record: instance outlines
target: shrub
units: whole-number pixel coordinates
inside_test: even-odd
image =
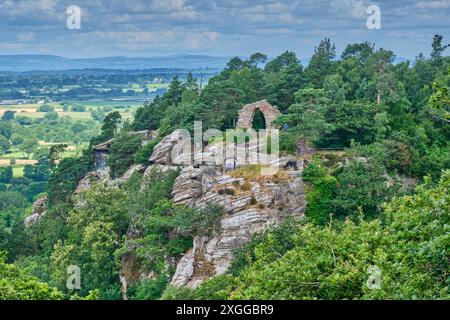
[[[332,204],[337,185],[337,180],[332,176],[328,175],[326,167],[322,166],[318,160],[315,160],[303,170],[302,175],[303,180],[307,183],[306,190],[307,206],[305,214],[313,223],[323,225],[328,221],[329,216],[333,209]]]
[[[41,112],[45,113],[50,112],[54,112],[55,110],[56,109],[52,106],[47,104],[42,104],[44,105],[40,105],[36,110],[36,112]]]
[[[127,295],[129,299],[134,300],[156,300],[160,298],[166,287],[169,282],[168,276],[162,275],[157,278],[143,281],[130,287],[127,291]]]
[[[143,165],[147,165],[154,148],[159,142],[159,140],[152,140],[154,141],[150,141],[144,146],[137,151],[135,155],[134,161]]]
[[[30,276],[13,264],[5,264],[6,255],[0,252],[0,300],[59,300],[63,298],[63,294],[56,289],[51,287],[47,284],[39,281],[37,278]]]
[[[86,107],[82,105],[74,105],[71,107],[71,111],[74,112],[86,112]]]
[[[135,163],[134,159],[135,154],[141,147],[141,140],[138,136],[132,135],[128,133],[123,133],[115,138],[111,144],[110,151],[110,155],[108,160],[108,164],[111,170],[111,175],[114,177],[118,177],[124,174],[131,165]]]

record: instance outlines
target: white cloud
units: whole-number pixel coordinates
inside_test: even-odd
[[[189,48],[195,49],[199,48],[210,47],[213,43],[217,41],[219,37],[219,33],[215,32],[205,31],[207,32],[193,33],[188,33],[186,36],[186,43]]]
[[[421,1],[414,4],[414,7],[420,9],[445,9],[450,8],[450,0],[440,0],[436,1]]]
[[[24,33],[20,33],[17,38],[18,38],[19,41],[24,42],[30,41],[34,39],[34,33],[32,32],[28,32]]]
[[[369,4],[364,1],[366,0],[333,0],[331,3],[331,7],[334,12],[342,13],[340,14],[344,15],[348,15],[348,14],[352,17],[356,19],[363,19],[367,17],[366,11]]]
[[[98,37],[105,39],[112,40],[119,40],[123,43],[128,44],[147,44],[157,42],[163,42],[171,40],[174,36],[174,32],[169,30],[165,31],[110,31],[102,32],[104,31],[93,32],[92,35]]]
[[[37,13],[41,12],[46,13],[54,13],[57,2],[57,0],[4,0],[0,2],[0,10],[5,14],[15,16],[25,16],[31,13]]]
[[[26,47],[22,44],[18,43],[0,43],[0,49],[5,50],[17,51],[20,50],[24,49]]]

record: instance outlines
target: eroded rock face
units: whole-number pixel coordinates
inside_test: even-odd
[[[47,207],[47,196],[45,196],[33,202],[32,210],[32,214],[26,218],[24,222],[27,227],[37,222],[38,221],[45,215]]]
[[[173,150],[176,145],[180,145],[183,140],[184,136],[180,130],[176,130],[171,134],[164,137],[154,148],[152,154],[149,159],[150,164],[171,165],[178,164],[181,160],[177,158],[178,154],[173,154]],[[190,145],[190,141],[186,141],[189,145]],[[190,152],[185,152],[185,154],[190,154]]]
[[[172,193],[174,202],[178,204],[190,204],[190,201],[202,195],[202,171],[198,168],[189,167],[183,169],[180,174],[175,181]]]
[[[209,277],[224,274],[232,263],[234,256],[233,252],[251,241],[252,235],[280,223],[289,216],[299,217],[303,215],[306,205],[302,182],[298,175],[285,177],[282,181],[248,181],[243,178],[235,178],[229,175],[211,174],[211,170],[199,169],[191,167],[186,167],[181,172],[180,176],[176,179],[173,194],[174,203],[183,204],[198,208],[210,204],[218,204],[225,210],[220,222],[220,229],[217,233],[210,236],[196,237],[192,249],[183,256],[179,262],[172,280],[172,285],[179,286],[195,287]]]
[[[138,172],[141,173],[145,172],[146,167],[140,164],[135,164],[128,169],[122,176],[118,178],[113,180],[110,176],[108,167],[102,170],[93,171],[88,173],[80,180],[76,189],[72,196],[75,208],[79,208],[84,205],[83,194],[86,191],[90,189],[97,183],[101,182],[109,186],[114,186],[119,187],[128,181],[134,173]]]
[[[83,192],[87,191],[87,190],[91,189],[94,184],[102,181],[108,184],[112,181],[109,174],[109,168],[108,170],[94,171],[87,174],[80,180],[76,189],[72,196],[72,200],[74,203],[74,207],[77,208],[83,207],[85,204],[83,197]]]
[[[128,181],[132,176],[135,172],[144,173],[146,168],[146,167],[140,164],[136,164],[132,166],[122,175],[122,176],[114,180],[114,182],[117,186],[118,185],[122,184]]]

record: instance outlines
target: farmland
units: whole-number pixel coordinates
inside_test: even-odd
[[[120,114],[122,121],[132,120],[136,110],[146,102],[163,93],[167,90],[169,77],[174,76],[170,73],[134,72],[88,70],[80,71],[74,70],[70,72],[36,72],[10,73],[0,74],[0,168],[12,167],[14,178],[22,178],[25,165],[35,165],[40,158],[47,156],[51,146],[55,144],[65,144],[69,147],[61,154],[62,158],[79,154],[93,136],[97,135],[100,130],[103,119],[108,113],[116,111]]]

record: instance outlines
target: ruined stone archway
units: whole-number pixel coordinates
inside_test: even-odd
[[[272,128],[271,124],[280,114],[279,110],[275,107],[269,104],[266,100],[262,100],[254,103],[243,106],[239,112],[237,125],[235,126],[238,128],[242,128],[251,129],[253,126],[253,118],[256,110],[259,109],[263,113],[265,120],[266,128],[268,129]]]

